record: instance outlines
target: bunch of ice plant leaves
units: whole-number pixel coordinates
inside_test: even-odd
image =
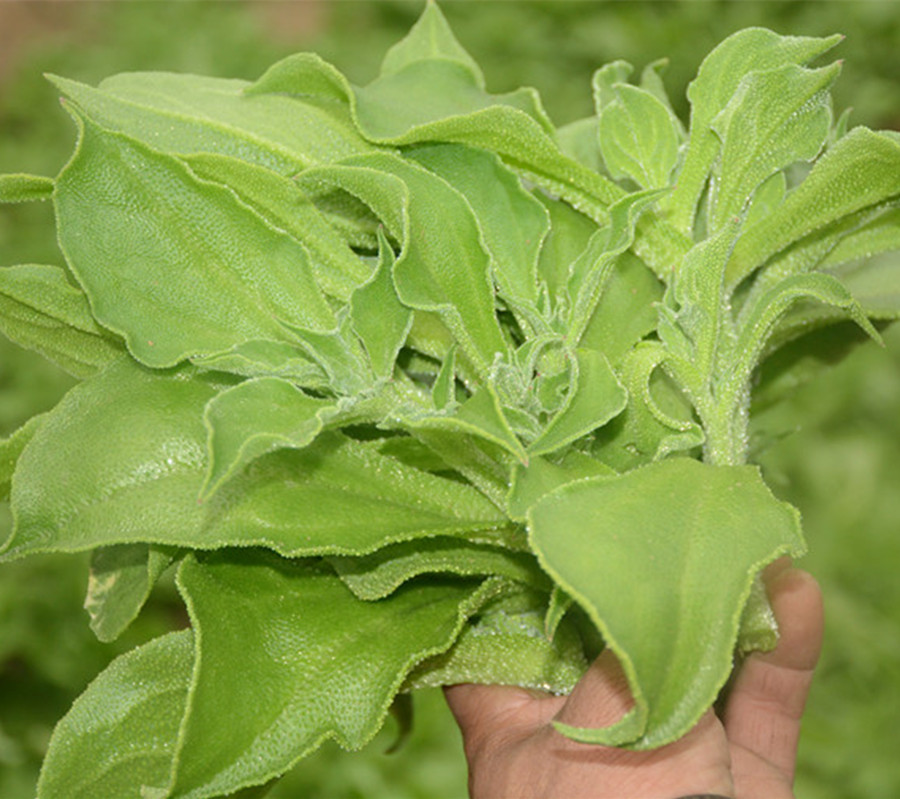
[[[634,698],[634,709],[610,728],[559,730],[581,741],[646,750],[676,739],[692,727],[727,682],[735,651],[772,646],[776,632],[757,574],[779,555],[804,552],[798,513],[772,495],[748,459],[751,388],[775,402],[791,371],[760,383],[758,364],[813,329],[850,319],[877,340],[872,322],[900,315],[900,179],[900,137],[834,122],[828,93],[841,65],[809,66],[839,42],[749,29],[729,37],[707,57],[690,87],[691,117],[686,127],[670,110],[658,61],[631,83],[631,65],[614,62],[594,74],[595,115],[557,130],[529,88],[496,96],[432,3],[408,36],[386,54],[378,78],[360,88],[316,55],[303,53],[277,63],[255,82],[162,73],[121,74],[92,87],[53,76],[78,131],[75,153],[55,179],[19,174],[0,176],[2,201],[52,200],[66,265],[13,265],[0,269],[0,328],[84,380],[55,407],[0,443],[0,490],[15,519],[3,560],[50,552],[94,551],[86,603],[96,635],[111,641],[136,617],[159,575],[172,566],[192,624],[119,657],[92,683],[54,732],[39,785],[39,797],[211,797],[262,790],[329,737],[351,751],[371,740],[394,705],[417,687],[475,681],[568,692],[602,646],[619,658]]]

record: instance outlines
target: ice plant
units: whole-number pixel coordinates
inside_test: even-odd
[[[192,623],[119,657],[92,683],[53,733],[38,797],[216,797],[270,783],[329,737],[351,751],[371,740],[393,705],[416,688],[470,681],[569,691],[600,648],[609,647],[621,663],[634,698],[634,709],[610,728],[559,728],[580,741],[643,749],[672,742],[692,727],[727,681],[736,651],[771,646],[776,632],[757,573],[777,556],[804,552],[798,512],[773,496],[748,458],[753,397],[771,402],[827,343],[805,334],[848,318],[877,340],[876,323],[899,314],[900,182],[900,136],[834,121],[829,96],[841,62],[809,67],[841,39],[782,36],[758,27],[733,34],[706,57],[689,89],[689,125],[672,113],[657,61],[632,82],[632,66],[615,61],[593,75],[596,115],[557,129],[533,89],[490,95],[477,65],[430,2],[410,34],[386,54],[378,78],[358,87],[317,55],[302,53],[280,61],[254,82],[162,73],[121,74],[92,86],[52,76],[77,129],[76,151],[55,179],[19,174],[0,176],[0,200],[52,200],[65,266],[23,265],[0,268],[0,330],[84,379],[55,407],[0,443],[0,491],[15,520],[2,560],[53,552],[93,551],[86,605],[98,637],[111,641],[136,617],[161,573],[172,567]],[[761,374],[759,364],[787,344],[804,356]]]

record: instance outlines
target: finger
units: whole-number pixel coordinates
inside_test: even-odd
[[[633,706],[634,702],[624,673],[616,657],[610,650],[606,649],[598,657],[576,685],[572,692],[565,700],[554,720],[573,726],[598,728],[609,726],[620,720]]]
[[[770,580],[768,590],[780,631],[779,643],[772,652],[752,654],[741,667],[725,709],[724,720],[727,735],[733,746],[741,747],[776,768],[789,780],[793,778],[801,718],[821,646],[823,623],[822,593],[813,577],[805,572],[791,568],[778,571]]]
[[[508,734],[526,735],[548,723],[564,701],[563,697],[557,697],[516,687],[472,684],[460,684],[444,687],[445,698],[467,742],[475,744],[483,737],[490,737],[502,731]]]

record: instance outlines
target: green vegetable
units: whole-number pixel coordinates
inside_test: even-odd
[[[557,130],[532,89],[490,95],[481,72],[430,1],[411,33],[386,54],[379,77],[361,88],[314,54],[292,55],[252,82],[157,73],[117,75],[95,88],[53,77],[78,130],[76,151],[57,177],[0,175],[0,202],[53,201],[66,266],[16,265],[0,268],[0,330],[83,380],[55,407],[0,443],[0,494],[15,522],[0,561],[41,553],[93,551],[86,607],[98,638],[112,641],[136,618],[159,576],[172,567],[192,624],[121,656],[87,689],[55,731],[41,776],[38,797],[215,797],[264,788],[328,738],[355,750],[374,737],[396,699],[417,688],[471,680],[568,692],[603,643],[619,658],[636,702],[633,711],[610,728],[558,728],[578,740],[643,750],[685,735],[728,681],[735,651],[772,644],[776,633],[757,574],[772,560],[805,552],[797,511],[773,496],[748,458],[749,419],[754,391],[771,404],[789,376],[759,371],[761,361],[808,331],[849,318],[877,340],[876,323],[900,318],[900,137],[833,122],[829,91],[841,66],[808,67],[838,42],[749,29],[732,35],[706,58],[688,92],[692,115],[687,127],[671,110],[657,62],[633,85],[624,61],[601,67],[592,81],[597,114]]]

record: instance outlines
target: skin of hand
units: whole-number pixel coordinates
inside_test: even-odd
[[[781,559],[768,568],[763,575],[781,634],[777,647],[769,653],[754,653],[744,661],[734,679],[720,719],[710,709],[686,736],[661,748],[641,752],[576,743],[564,737],[551,726],[553,719],[577,726],[608,726],[629,710],[632,702],[625,678],[614,656],[605,651],[592,665],[570,695],[558,697],[512,687],[460,684],[445,689],[446,699],[460,727],[469,768],[469,788],[472,799],[671,799],[699,794],[715,794],[734,799],[791,799],[800,722],[821,646],[823,626],[822,596],[816,581],[807,573],[793,568],[788,559]]]

